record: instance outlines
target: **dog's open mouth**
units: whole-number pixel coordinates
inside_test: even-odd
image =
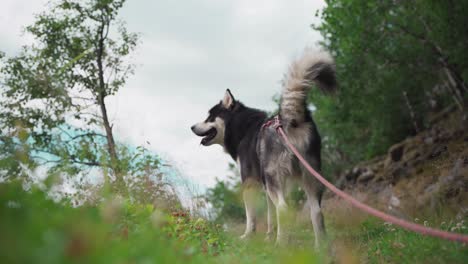
[[[216,128],[213,127],[203,134],[199,135],[203,137],[200,144],[205,145],[207,144],[216,137],[217,133],[217,132]]]

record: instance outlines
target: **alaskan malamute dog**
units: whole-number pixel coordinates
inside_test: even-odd
[[[220,102],[210,109],[206,120],[190,127],[197,136],[203,137],[200,144],[207,146],[214,144],[220,144],[224,149],[238,164],[240,170],[243,186],[243,195],[246,212],[246,229],[243,237],[247,237],[255,231],[256,225],[254,194],[256,185],[263,185],[267,193],[268,209],[268,236],[273,235],[273,204],[276,208],[277,224],[277,244],[285,240],[284,220],[288,207],[285,198],[292,181],[298,182],[307,195],[315,237],[316,247],[325,235],[325,230],[323,218],[321,211],[321,198],[323,191],[323,185],[316,180],[299,162],[297,158],[287,148],[273,127],[267,127],[263,126],[269,119],[264,111],[250,108],[235,99],[229,88]],[[328,53],[305,50],[303,54],[290,65],[289,70],[283,79],[283,90],[280,106],[279,115],[284,131],[292,143],[306,159],[319,172],[321,164],[320,152],[321,146],[321,139],[306,103],[308,92],[315,84],[321,91],[328,92],[335,90],[336,84],[334,62]]]

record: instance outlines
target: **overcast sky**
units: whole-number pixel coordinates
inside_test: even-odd
[[[107,101],[115,132],[119,140],[135,145],[145,145],[161,155],[192,181],[202,188],[213,185],[216,177],[223,178],[227,173],[228,162],[232,159],[218,146],[204,147],[199,145],[200,139],[192,134],[189,128],[193,124],[206,118],[207,110],[221,99],[226,88],[230,88],[236,98],[250,106],[271,111],[275,106],[271,99],[274,94],[280,91],[280,81],[289,61],[307,46],[314,46],[322,37],[309,26],[320,21],[315,16],[316,11],[324,6],[323,0],[295,1],[281,0],[270,1],[239,0],[233,1],[215,0],[156,1],[128,0],[121,12],[121,17],[127,24],[129,30],[141,33],[141,42],[134,56],[134,61],[137,66],[135,75],[130,78],[126,86],[114,97]],[[14,56],[21,46],[32,41],[26,36],[21,36],[22,28],[35,20],[33,14],[43,11],[46,0],[2,0],[0,11],[0,50]]]

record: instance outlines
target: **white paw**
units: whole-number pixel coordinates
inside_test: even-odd
[[[279,236],[277,236],[275,244],[275,246],[282,246],[280,247],[288,245],[291,241],[289,240],[291,240],[291,236],[290,235],[282,234]]]
[[[267,232],[264,241],[269,242],[273,241],[274,237],[274,233],[272,232]]]
[[[252,236],[252,232],[247,232],[249,233],[245,233],[239,237],[241,238],[239,239],[244,240],[250,238]]]

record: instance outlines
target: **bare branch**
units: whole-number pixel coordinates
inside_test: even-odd
[[[98,133],[92,132],[88,133],[82,134],[72,137],[68,140],[65,142],[70,142],[77,139],[85,137],[90,137],[94,136],[99,137],[104,137],[104,138],[107,136]]]

